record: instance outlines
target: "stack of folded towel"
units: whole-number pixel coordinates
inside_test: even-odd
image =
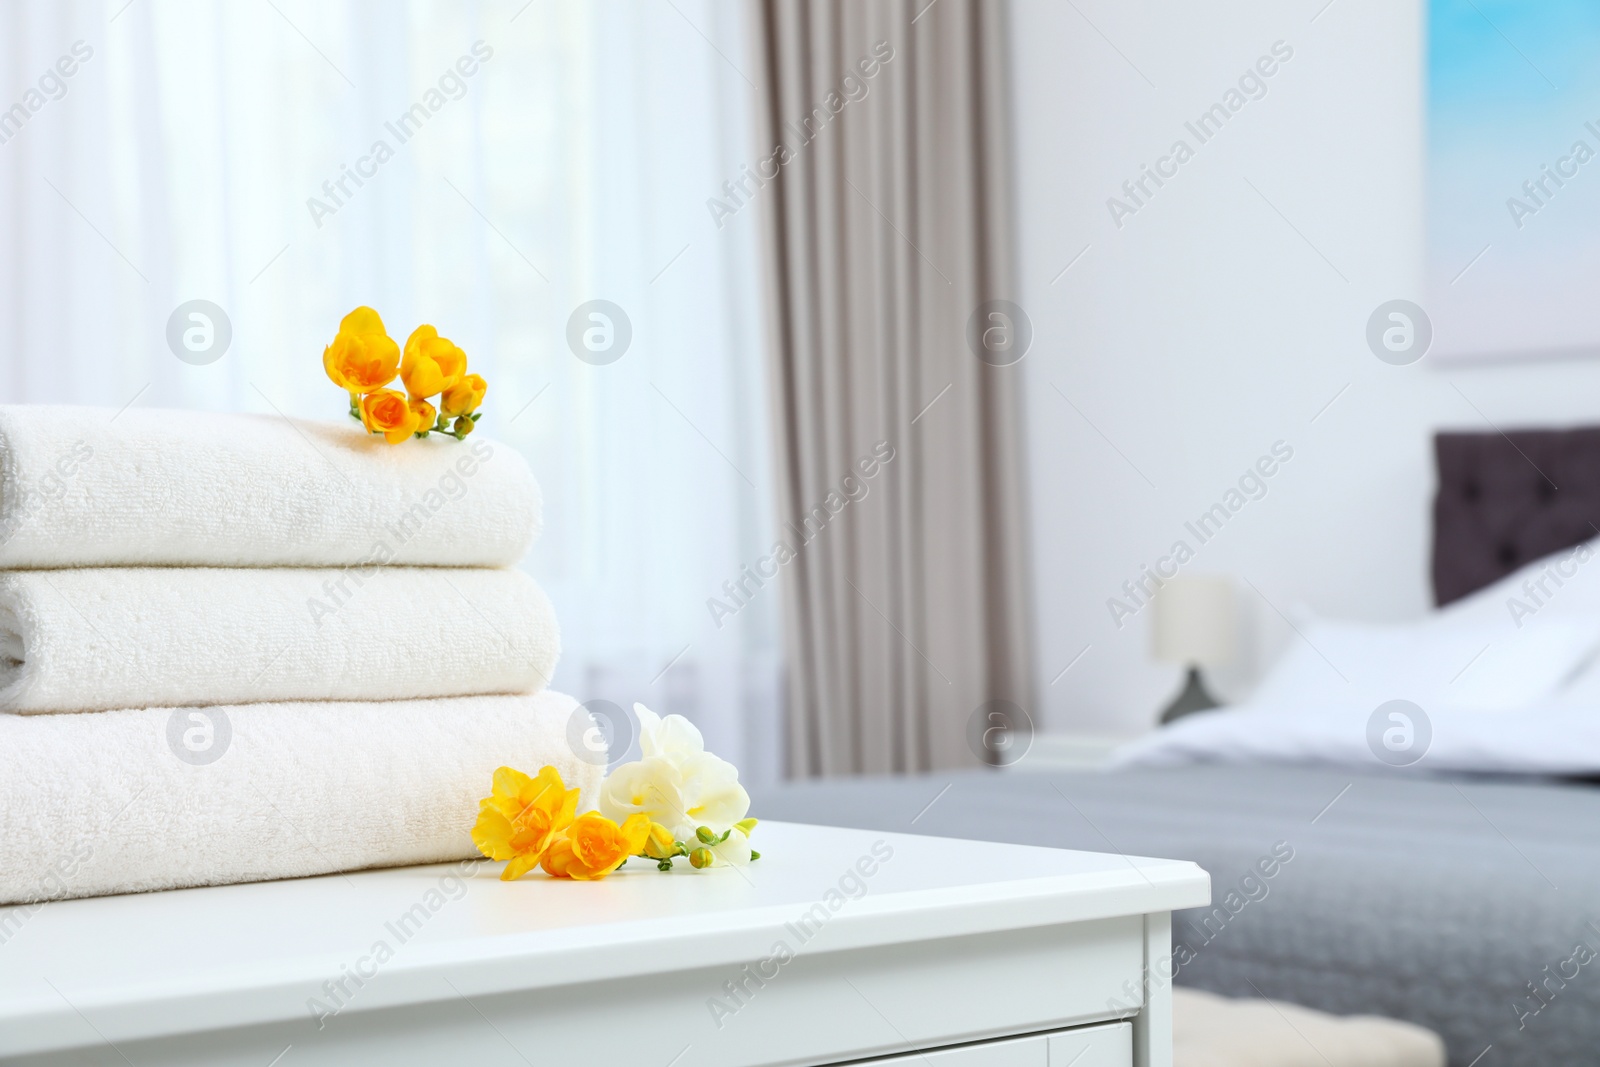
[[[515,451],[478,438],[413,440],[392,447],[354,427],[253,416],[39,406],[0,410],[0,904],[329,873],[366,867],[452,860],[476,854],[468,833],[496,766],[555,766],[591,800],[601,768],[575,756],[566,738],[576,702],[545,689],[560,651],[556,620],[546,596],[515,565],[537,536],[541,501],[532,473]]]

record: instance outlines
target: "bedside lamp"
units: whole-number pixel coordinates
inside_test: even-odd
[[[1178,576],[1165,582],[1153,597],[1152,652],[1156,659],[1182,664],[1188,669],[1184,686],[1159,717],[1163,725],[1191,713],[1218,707],[1219,703],[1204,687],[1199,668],[1227,663],[1235,656],[1236,620],[1232,582],[1221,576]]]

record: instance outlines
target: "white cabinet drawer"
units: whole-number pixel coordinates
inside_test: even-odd
[[[908,1067],[913,1064],[923,1064],[929,1067],[1132,1067],[1132,1027],[1127,1022],[991,1042],[923,1053],[915,1053],[869,1061],[857,1067]]]
[[[1131,1067],[1133,1061],[1132,1026],[1127,1022],[1054,1033],[1048,1036],[1048,1067]]]

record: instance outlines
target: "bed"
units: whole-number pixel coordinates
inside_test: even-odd
[[[791,784],[758,793],[756,811],[773,818],[1195,860],[1212,875],[1214,905],[1173,917],[1177,983],[1232,996],[1267,996],[1341,1014],[1372,1013],[1420,1023],[1445,1037],[1453,1067],[1520,1067],[1593,1064],[1600,1056],[1600,735],[1600,663],[1587,662],[1577,697],[1500,716],[1478,710],[1436,709],[1433,753],[1409,767],[1388,767],[1365,751],[1367,736],[1355,713],[1298,716],[1268,707],[1196,715],[1162,731],[1113,772],[1034,774],[1013,770]],[[1600,430],[1439,435],[1432,578],[1441,618],[1504,626],[1519,641],[1532,641],[1500,602],[1600,529]],[[1539,605],[1540,623],[1557,616],[1600,627],[1599,565],[1568,581]],[[1288,743],[1250,745],[1264,729]]]

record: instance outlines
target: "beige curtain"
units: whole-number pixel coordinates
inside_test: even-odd
[[[968,338],[970,321],[983,301],[1014,299],[1007,142],[1003,6],[996,0],[763,0],[755,22],[761,158],[730,193],[762,202],[781,524],[785,581],[789,770],[795,776],[915,771],[996,761],[970,725],[993,700],[1032,709],[1025,583],[1017,365],[978,359]],[[1008,314],[997,336],[1023,327]]]

